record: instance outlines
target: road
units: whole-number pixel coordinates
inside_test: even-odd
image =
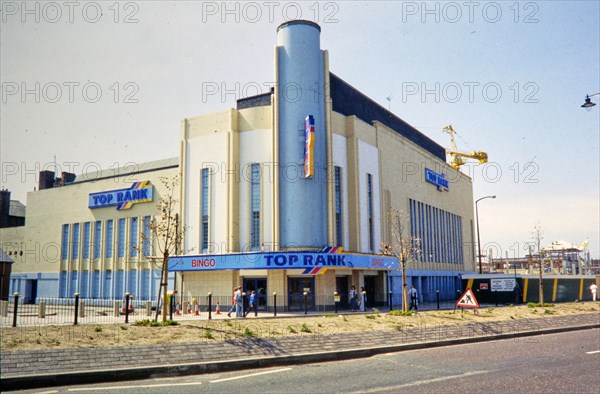
[[[353,393],[397,393],[402,392],[421,393],[469,392],[476,393],[549,393],[553,392],[596,393],[600,384],[600,329],[594,329],[530,337],[385,354],[363,359],[224,373],[82,386],[73,386],[22,391],[29,393],[161,393],[330,393],[334,392]]]

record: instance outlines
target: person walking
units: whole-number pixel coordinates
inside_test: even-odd
[[[242,291],[241,287],[238,287],[234,294],[234,299],[236,310],[236,318],[239,318],[243,317],[243,302]]]
[[[592,283],[591,287],[590,285],[590,290],[592,294],[592,298],[594,302],[596,301],[597,297],[597,292],[598,286],[594,283]]]
[[[229,310],[227,314],[229,318],[230,316],[231,318],[231,313],[235,311],[236,309],[235,298],[235,294],[238,288],[239,287],[234,287],[232,294],[231,308]]]
[[[411,283],[411,287],[408,292],[408,295],[410,299],[410,308],[411,310],[414,308],[416,312],[418,309],[418,296],[417,291]]]
[[[350,308],[353,312],[357,310],[357,296],[358,298],[357,292],[355,286],[351,286],[351,290],[350,290],[348,298],[349,300]]]
[[[255,317],[257,317],[257,310],[258,298],[255,291],[253,290],[251,293],[249,300],[249,307],[247,311],[245,312],[245,316],[252,311],[254,311]]]

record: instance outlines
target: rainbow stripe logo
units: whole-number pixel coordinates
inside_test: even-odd
[[[302,274],[305,275],[319,275],[324,274],[327,270],[327,268],[322,266],[318,266],[314,267],[306,268]],[[326,254],[341,254],[343,250],[343,247],[325,247],[321,252],[321,253]]]

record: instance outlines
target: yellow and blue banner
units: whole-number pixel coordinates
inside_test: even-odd
[[[305,178],[312,178],[314,174],[314,154],[315,132],[315,123],[313,115],[308,115],[305,119],[305,139],[304,162],[304,174]]]

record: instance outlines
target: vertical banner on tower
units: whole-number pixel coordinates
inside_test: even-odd
[[[304,164],[304,174],[305,178],[312,178],[314,174],[314,153],[315,131],[315,124],[313,115],[308,115],[305,119],[305,141]]]

